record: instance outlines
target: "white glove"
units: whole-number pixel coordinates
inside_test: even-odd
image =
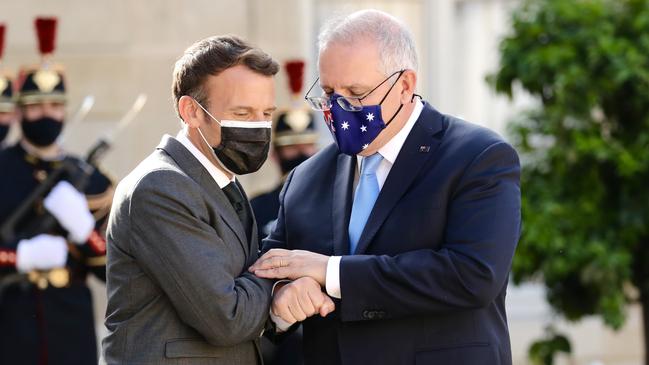
[[[64,267],[67,261],[68,251],[67,243],[63,237],[45,234],[41,234],[29,239],[24,239],[18,242],[16,257],[16,267],[19,272],[28,272],[35,269],[45,270],[60,267]]]
[[[68,231],[70,240],[77,244],[84,244],[94,229],[95,221],[88,207],[87,201],[84,195],[75,188],[67,181],[60,181],[51,191],[44,201],[45,208],[54,216],[64,229]]]

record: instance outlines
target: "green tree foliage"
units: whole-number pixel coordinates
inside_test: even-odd
[[[546,330],[546,337],[533,343],[530,348],[529,353],[532,363],[536,365],[552,365],[554,362],[555,356],[561,353],[571,353],[571,346],[568,338],[563,335],[557,333],[554,328],[551,327]]]
[[[568,319],[576,320],[586,315],[600,315],[606,324],[618,330],[624,323],[626,304],[639,299],[646,309],[649,305],[649,0],[527,0],[512,15],[512,33],[501,42],[501,68],[487,79],[498,92],[512,96],[513,91],[521,89],[540,100],[536,107],[524,112],[512,122],[510,132],[523,160],[522,189],[523,233],[513,264],[513,281],[544,280],[550,304]]]

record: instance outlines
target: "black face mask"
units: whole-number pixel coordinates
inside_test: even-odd
[[[30,143],[40,147],[48,146],[54,143],[61,132],[63,127],[63,122],[49,117],[43,117],[32,121],[28,121],[24,117],[21,122],[21,127],[23,135]]]
[[[0,125],[0,144],[5,139],[9,131],[10,127],[9,125]]]
[[[280,158],[279,162],[281,170],[282,170],[282,174],[285,175],[295,168],[303,162],[307,160],[310,156],[305,154],[301,154],[291,159],[282,159]]]
[[[213,148],[218,160],[229,170],[237,175],[242,175],[254,172],[260,169],[267,158],[270,146],[271,132],[271,128],[261,127],[247,128],[224,126],[222,122],[221,129],[221,142],[219,146]]]
[[[205,138],[200,128],[197,129],[206,144],[212,148],[216,157],[225,168],[237,175],[242,175],[251,173],[259,170],[267,158],[270,146],[272,121],[243,121],[219,120],[212,116],[201,104],[196,101],[197,104],[210,118],[221,126],[221,143],[216,147],[212,147]]]

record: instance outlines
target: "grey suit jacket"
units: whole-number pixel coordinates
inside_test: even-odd
[[[108,302],[105,324],[109,333],[103,341],[103,360],[109,364],[253,364],[259,362],[258,340],[268,317],[272,283],[249,274],[246,269],[258,258],[258,242],[256,224],[249,242],[246,238],[244,228],[224,193],[202,165],[181,143],[169,136],[165,136],[156,150],[126,177],[117,188],[109,221],[107,240],[107,280]]]

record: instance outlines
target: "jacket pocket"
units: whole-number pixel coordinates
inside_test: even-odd
[[[218,347],[213,346],[200,339],[172,339],[165,342],[165,357],[170,358],[218,358],[222,357],[222,350]]]
[[[455,346],[443,347],[432,349],[425,349],[417,350],[415,357],[417,365],[424,364],[445,365],[468,364],[495,365],[499,365],[495,350],[487,343],[469,343]]]

